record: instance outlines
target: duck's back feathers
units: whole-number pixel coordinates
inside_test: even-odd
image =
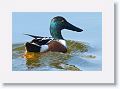
[[[65,52],[63,53],[67,52],[67,48],[65,40],[56,40],[50,37],[46,37],[36,36],[27,34],[25,34],[34,38],[31,42],[27,42],[25,45],[27,51],[30,52],[44,52],[48,51],[61,52]]]
[[[40,45],[38,46],[43,45],[47,44],[50,40],[54,40],[53,39],[52,37],[47,37],[37,36],[29,34],[23,34],[34,38],[30,43]]]
[[[43,39],[45,40],[41,39],[34,39],[30,42],[27,42],[25,45],[27,51],[30,52],[44,52],[48,50],[48,42],[53,39]]]
[[[36,39],[52,39],[52,37],[47,37],[37,36],[29,34],[23,34],[31,37],[32,37]]]
[[[29,43],[34,43],[40,46],[43,45],[47,44],[50,40],[53,40],[51,39],[34,39]]]

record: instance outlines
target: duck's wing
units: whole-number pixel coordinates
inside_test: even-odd
[[[39,38],[36,38],[38,39],[34,39],[30,42],[26,42],[25,45],[25,47],[26,51],[31,52],[46,52],[44,51],[48,50],[48,43],[53,39],[49,39],[41,38],[43,39]]]
[[[34,39],[29,43],[40,45],[38,46],[49,44],[47,43],[53,39],[47,38],[49,39],[43,39],[45,38],[41,39],[37,38],[38,39]]]
[[[44,37],[38,36],[37,36],[29,34],[23,34],[31,37],[32,37],[36,39],[38,38],[42,38]]]
[[[36,39],[39,38],[40,39],[51,38],[53,37],[47,37],[37,36],[29,34],[23,34],[34,38]]]
[[[28,34],[24,34],[34,38],[32,41],[28,42],[25,43],[26,50],[29,52],[43,52],[47,50],[48,50],[48,43],[52,40],[54,39],[51,37],[46,37],[36,36]]]
[[[29,34],[23,34],[34,38],[31,42],[28,43],[39,45],[39,46],[47,44],[50,40],[54,40],[53,39],[52,37],[45,37],[37,36]]]

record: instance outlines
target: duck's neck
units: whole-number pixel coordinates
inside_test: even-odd
[[[50,26],[50,32],[51,36],[55,39],[63,39],[61,32],[62,29],[59,28],[55,26]]]

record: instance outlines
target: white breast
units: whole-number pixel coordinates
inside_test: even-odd
[[[65,46],[67,49],[66,41],[61,39],[59,40],[58,41],[58,42]]]

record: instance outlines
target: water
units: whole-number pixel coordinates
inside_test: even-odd
[[[23,12],[13,12],[12,17],[12,25],[13,33],[13,49],[23,47],[25,42],[30,41],[32,38],[23,35],[23,33],[27,33],[42,36],[50,36],[49,29],[50,20],[54,17],[57,16],[63,16],[69,22],[78,27],[79,27],[84,30],[83,32],[79,33],[67,30],[63,30],[62,33],[63,37],[68,40],[79,41],[83,44],[87,46],[88,46],[87,51],[81,52],[75,52],[71,51],[72,53],[73,54],[69,53],[67,56],[64,54],[57,53],[58,57],[59,55],[64,57],[58,59],[51,57],[51,60],[49,56],[52,55],[56,54],[56,53],[52,53],[48,54],[48,58],[41,58],[39,54],[33,54],[36,55],[34,61],[29,60],[25,60],[28,59],[24,57],[24,49],[14,50],[13,51],[12,70],[15,71],[42,71],[46,70],[49,71],[53,70],[56,71],[61,70],[59,71],[69,70],[73,70],[92,71],[101,71],[102,69],[102,13],[100,12],[78,12],[74,13],[70,12],[69,13],[57,12],[52,13],[48,12],[44,13],[37,12],[32,13],[32,12],[27,13]],[[65,58],[70,55],[67,59]]]

